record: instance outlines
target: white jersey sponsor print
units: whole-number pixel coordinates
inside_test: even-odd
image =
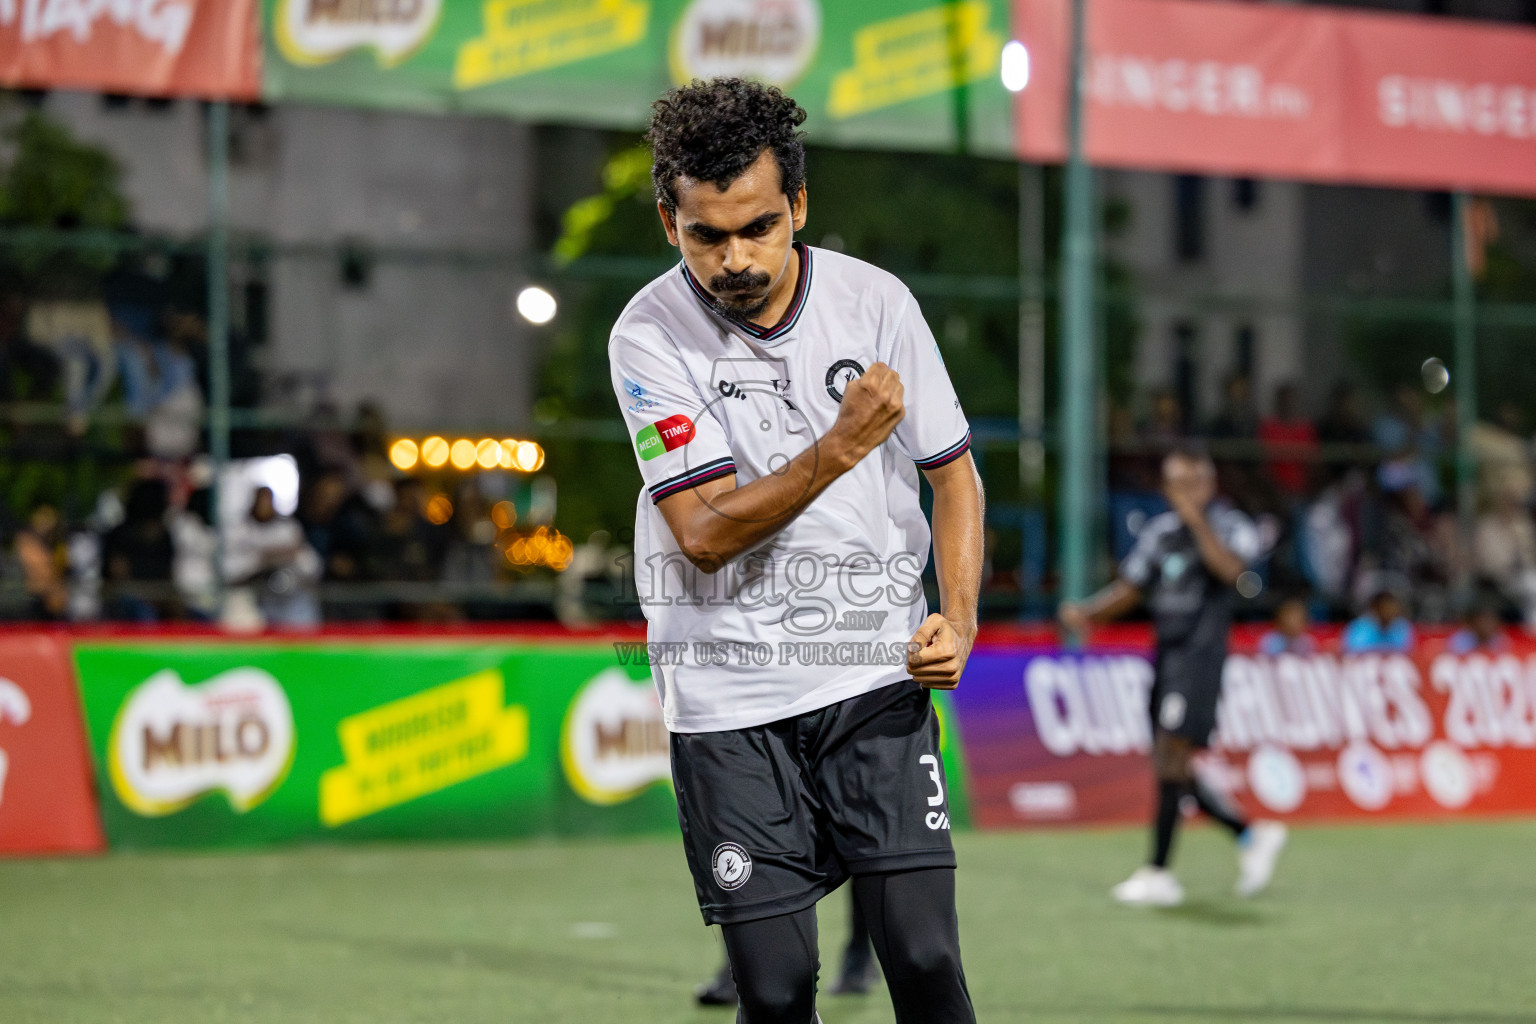
[[[636,510],[635,575],[652,642],[684,652],[652,666],[669,730],[703,732],[750,727],[805,713],[907,678],[905,644],[927,613],[920,580],[929,555],[930,532],[919,505],[918,468],[934,469],[962,456],[969,447],[970,431],[932,335],[912,295],[896,278],[857,259],[796,244],[801,264],[796,289],[783,321],[767,328],[721,315],[682,264],[651,283],[632,300],[613,329],[609,349],[611,376],[645,482]],[[834,483],[798,517],[764,544],[711,575],[696,570],[682,555],[655,502],[730,474],[742,485],[781,470],[832,428],[848,383],[877,361],[891,365],[904,383],[906,415],[889,440]]]

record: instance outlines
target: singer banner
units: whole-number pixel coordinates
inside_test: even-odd
[[[106,3],[77,0],[0,0],[0,84],[7,87],[71,89],[162,96],[188,95],[209,98],[256,99],[260,92],[258,20],[256,0],[115,0]]]
[[[1301,819],[1417,818],[1536,811],[1536,639],[1508,636],[1492,647],[1467,651],[1445,637],[1423,638],[1411,653],[1342,655],[1326,651],[1274,656],[1257,653],[1256,633],[1239,633],[1226,666],[1216,738],[1199,765],[1203,775],[1258,816]],[[977,647],[954,698],[963,733],[973,822],[983,827],[1143,820],[1151,807],[1149,692],[1153,677],[1149,635],[1121,632],[1114,642],[1075,653],[1049,647]]]
[[[1435,18],[1209,0],[1087,0],[1085,155],[1095,165],[1515,194],[1536,195],[1536,30]],[[1065,116],[1071,47],[1070,0],[1014,0],[1015,33],[1029,51],[1031,75],[1015,109],[1018,152],[1026,159],[1057,162],[1066,156]]]

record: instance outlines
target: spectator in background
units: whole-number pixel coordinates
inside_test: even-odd
[[[29,603],[28,617],[34,620],[58,620],[65,617],[69,596],[66,576],[67,554],[59,512],[51,505],[43,503],[34,507],[25,526],[18,530],[14,543],[16,556],[21,566]]]
[[[1392,463],[1378,471],[1382,486],[1370,493],[1363,514],[1363,553],[1357,584],[1369,589],[1378,586],[1382,577],[1402,582],[1414,599],[1419,616],[1434,621],[1443,621],[1451,611],[1450,584],[1459,563],[1454,517],[1436,512],[1428,503],[1418,483],[1418,474],[1407,463]]]
[[[1463,655],[1476,652],[1499,653],[1509,649],[1510,643],[1505,624],[1501,616],[1499,595],[1480,588],[1465,617],[1463,626],[1449,639],[1447,649],[1453,653]]]
[[[1366,613],[1349,623],[1342,636],[1341,646],[1345,654],[1381,653],[1405,653],[1411,651],[1415,641],[1414,629],[1404,614],[1402,601],[1392,586],[1380,586],[1371,597]]]
[[[1272,627],[1261,639],[1259,647],[1260,653],[1270,656],[1289,654],[1301,656],[1310,655],[1316,651],[1316,642],[1310,631],[1310,617],[1306,598],[1298,594],[1291,594],[1282,599],[1276,609]]]
[[[1497,477],[1484,511],[1477,516],[1473,536],[1473,570],[1478,582],[1501,595],[1503,599],[1519,609],[1528,624],[1536,625],[1536,526],[1527,505],[1531,489],[1528,475],[1504,472]]]
[[[1317,424],[1317,436],[1320,441],[1327,444],[1366,444],[1373,439],[1364,413],[1358,390],[1354,385],[1346,381],[1339,381],[1332,387],[1326,412]]]
[[[390,581],[438,583],[444,579],[447,555],[452,539],[451,521],[455,515],[451,499],[443,494],[429,495],[420,480],[410,477],[395,482],[395,506],[382,516],[379,530],[374,539],[376,578]],[[396,601],[390,614],[403,621],[447,623],[461,618],[460,610],[439,597],[429,600]]]
[[[23,296],[13,290],[0,291],[0,401],[42,400],[51,393],[59,375],[60,363],[54,354],[32,342],[26,331],[27,302]]]
[[[232,588],[241,589],[242,614],[247,614],[253,604],[263,625],[292,628],[314,628],[320,625],[320,609],[313,587],[322,573],[319,557],[306,541],[302,529],[296,520],[277,513],[271,488],[257,487],[248,516],[228,529],[224,554],[225,574]]]
[[[1480,497],[1485,501],[1492,501],[1497,492],[1509,490],[1521,495],[1521,501],[1528,501],[1533,487],[1530,453],[1524,438],[1523,414],[1519,408],[1506,401],[1501,405],[1495,421],[1476,423],[1470,432],[1469,443],[1477,470]]]
[[[1412,483],[1430,506],[1438,505],[1440,498],[1440,487],[1436,464],[1442,452],[1442,439],[1438,424],[1426,418],[1423,398],[1418,387],[1405,382],[1394,389],[1391,407],[1377,418],[1372,428],[1373,441],[1387,454],[1379,472],[1384,486],[1394,490]],[[1389,479],[1403,481],[1397,484],[1389,483]]]
[[[51,350],[63,367],[69,433],[78,436],[85,432],[90,414],[111,390],[116,377],[117,362],[110,318],[105,303],[98,299],[52,299],[33,302],[27,313],[26,333],[33,344]]]
[[[388,458],[389,436],[386,419],[380,406],[372,400],[363,400],[357,406],[349,436],[349,441],[358,476],[354,482],[366,500],[378,510],[386,510],[392,502],[392,487],[397,474]]]
[[[1368,491],[1367,475],[1358,468],[1353,468],[1324,490],[1305,512],[1299,536],[1299,545],[1305,572],[1313,587],[1335,608],[1347,607],[1354,584],[1354,575],[1363,541],[1361,522]]]
[[[160,479],[146,478],[133,481],[124,504],[124,520],[107,533],[103,540],[102,559],[105,588],[105,612],[108,618],[141,623],[157,622],[171,617],[176,604],[170,590],[174,559],[174,546],[166,520],[169,506],[168,484]]]
[[[1307,493],[1311,472],[1311,465],[1317,454],[1318,434],[1312,423],[1300,415],[1297,402],[1298,392],[1295,384],[1287,381],[1276,389],[1272,412],[1259,423],[1256,434],[1264,446],[1268,460],[1266,468],[1271,483],[1287,498],[1294,502],[1298,501]]]
[[[322,560],[325,579],[341,582],[358,582],[366,580],[369,574],[370,547],[378,527],[378,517],[371,507],[352,486],[343,471],[329,471],[320,475],[306,488],[301,505],[300,516],[307,540]]]
[[[217,620],[219,612],[218,581],[215,569],[218,540],[214,526],[211,489],[204,487],[190,493],[185,508],[171,516],[169,527],[173,545],[173,579],[188,617],[198,622],[211,622]]]
[[[1172,449],[1185,439],[1184,412],[1177,397],[1169,389],[1159,389],[1152,394],[1149,417],[1142,431],[1144,441],[1159,449]]]
[[[174,461],[187,458],[198,450],[204,406],[196,363],[190,351],[193,336],[184,325],[163,339],[150,341],[138,334],[126,319],[114,320],[124,384],[124,396],[131,415],[144,422],[146,448],[152,457]]]
[[[1241,439],[1253,439],[1259,430],[1259,420],[1252,397],[1252,387],[1249,378],[1243,374],[1239,373],[1229,376],[1225,385],[1222,408],[1207,426],[1207,435],[1214,440]]]
[[[428,514],[429,497],[423,484],[414,477],[398,480],[395,486],[395,505],[383,517],[375,545],[378,578],[399,581],[433,582],[441,580],[452,530],[445,524],[452,518],[451,500],[445,508],[446,514],[438,514],[436,521]]]

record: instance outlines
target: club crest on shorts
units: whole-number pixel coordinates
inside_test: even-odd
[[[752,861],[746,850],[741,846],[733,842],[720,843],[714,851],[711,860],[712,872],[719,886],[727,891],[738,889],[748,881],[752,872]]]

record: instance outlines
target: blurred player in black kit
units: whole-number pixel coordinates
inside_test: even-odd
[[[1126,614],[1145,598],[1153,619],[1156,636],[1154,678],[1150,702],[1157,795],[1150,860],[1112,891],[1119,903],[1138,906],[1176,906],[1183,902],[1183,888],[1168,866],[1183,799],[1191,796],[1201,811],[1232,832],[1240,847],[1238,894],[1251,897],[1267,887],[1287,836],[1283,825],[1271,822],[1251,823],[1197,777],[1192,764],[1193,753],[1207,747],[1215,727],[1236,582],[1259,553],[1260,543],[1253,523],[1238,510],[1216,503],[1215,467],[1203,450],[1187,445],[1168,454],[1162,465],[1163,489],[1172,509],[1146,521],[1114,582],[1083,603],[1063,602],[1058,613],[1062,626],[1080,636],[1091,626]]]

